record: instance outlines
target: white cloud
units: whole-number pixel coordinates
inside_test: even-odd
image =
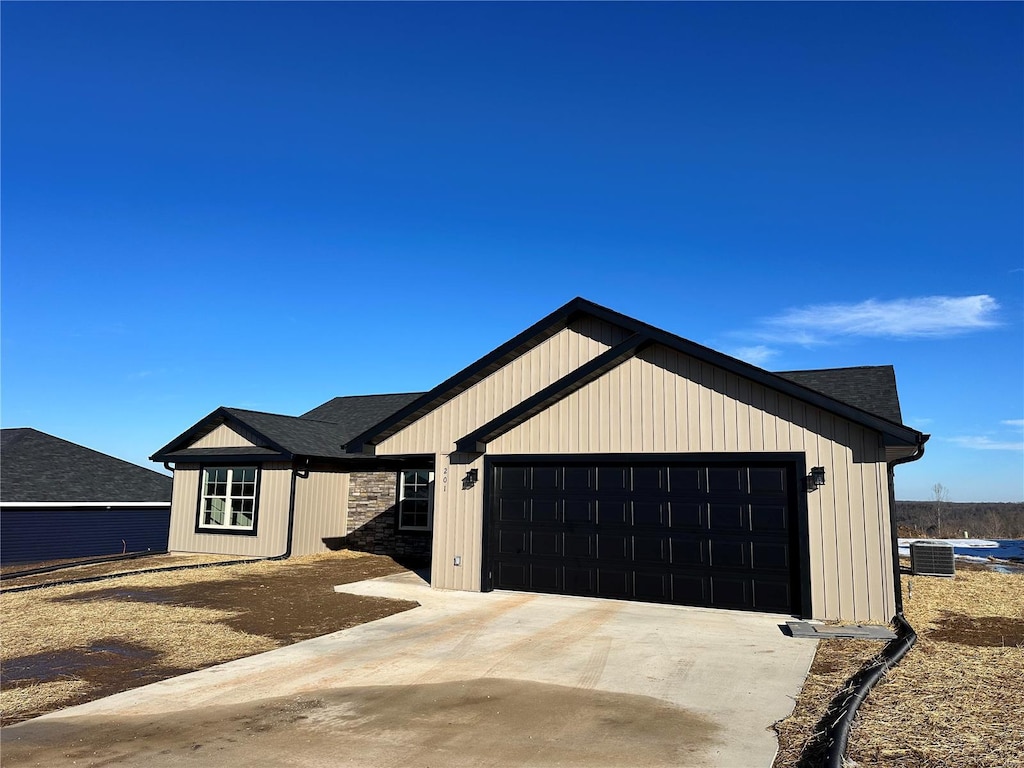
[[[1001,421],[1002,424],[1013,427],[1024,428],[1024,419],[1014,419],[1012,420],[1005,420]]]
[[[790,309],[779,315],[762,321],[763,329],[758,335],[762,338],[801,344],[823,343],[832,338],[845,336],[907,338],[943,337],[996,326],[995,314],[999,307],[995,299],[987,295],[961,297],[931,296],[880,301],[874,299],[852,304],[826,304]]]
[[[949,441],[968,449],[977,450],[993,450],[1024,451],[1024,442],[997,441],[985,436],[957,436],[948,438]]]
[[[757,346],[741,347],[733,350],[730,354],[735,357],[757,366],[763,366],[770,359],[777,355],[778,351],[764,345],[755,345]]]

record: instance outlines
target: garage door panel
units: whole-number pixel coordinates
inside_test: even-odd
[[[708,468],[707,473],[708,480],[707,487],[709,493],[742,493],[746,491],[747,474],[745,469],[739,468]]]
[[[506,529],[500,531],[498,537],[498,550],[500,554],[513,555],[524,554],[528,552],[527,543],[527,532],[520,530],[510,530]]]
[[[502,522],[525,522],[529,520],[530,500],[526,498],[501,498],[498,503],[498,519]]]
[[[502,491],[512,491],[527,490],[529,486],[529,480],[531,471],[529,468],[515,467],[500,467],[497,472],[498,478],[498,488]]]
[[[668,472],[668,491],[672,494],[695,494],[701,492],[706,484],[704,480],[705,473],[702,468],[694,467],[669,467]]]
[[[698,502],[668,501],[670,527],[674,529],[692,529],[697,530],[707,528],[707,518],[705,506]]]
[[[530,554],[540,556],[560,556],[562,553],[561,541],[563,536],[560,532],[548,531],[534,531],[531,535],[531,543]]]
[[[777,493],[781,494],[786,492],[786,468],[776,467],[774,468],[750,468],[749,472],[750,492],[754,494]]]
[[[597,589],[596,569],[592,568],[583,568],[575,566],[567,566],[564,570],[564,586],[565,590],[568,594],[583,595],[596,595]]]
[[[656,526],[661,527],[667,525],[667,505],[657,501],[633,501],[632,506],[633,526]]]
[[[672,601],[679,604],[688,605],[708,605],[710,601],[710,590],[708,581],[705,577],[685,574],[673,574],[671,578],[672,590]]]
[[[602,494],[628,491],[630,486],[630,470],[626,467],[598,467],[598,489]]]
[[[530,509],[530,516],[531,522],[538,523],[561,523],[561,502],[555,498],[533,498]]]
[[[639,466],[633,468],[632,475],[632,490],[635,492],[644,492],[661,491],[664,487],[664,470],[660,467],[647,467]]]
[[[569,499],[564,500],[564,521],[569,524],[576,523],[591,523],[595,522],[595,503],[589,500]]]
[[[596,557],[596,534],[578,533],[566,533],[564,536],[564,553],[566,557],[573,558],[591,558]]]
[[[752,554],[751,567],[756,570],[777,570],[788,571],[790,565],[788,544],[784,542],[775,543],[751,542]]]
[[[538,466],[533,468],[530,489],[537,492],[561,490],[561,468],[555,467]]]
[[[526,590],[533,589],[529,576],[529,565],[522,562],[515,562],[499,561],[495,572],[496,586],[503,589]]]
[[[752,592],[750,580],[743,578],[732,578],[718,575],[711,580],[711,604],[716,607],[739,609],[748,609],[753,607],[752,600]]]
[[[760,580],[754,580],[753,585],[753,606],[755,610],[770,612],[787,612],[792,602],[791,591],[788,582]]]
[[[606,526],[623,526],[628,524],[629,518],[629,502],[625,500],[615,499],[599,499],[596,501],[597,511],[597,521],[599,525]]]
[[[562,567],[560,564],[553,564],[535,563],[531,565],[530,574],[530,578],[533,585],[533,589],[548,592],[561,592],[563,586],[561,577]]]
[[[689,538],[671,537],[670,542],[671,564],[679,566],[707,566],[707,541],[703,538]]]
[[[625,535],[607,534],[600,533],[596,535],[597,543],[597,555],[600,560],[622,561],[626,560],[629,555],[629,540]]]
[[[491,583],[499,588],[790,613],[799,601],[794,531],[796,472],[792,464],[752,466],[663,462],[638,457],[636,464],[567,462],[562,465],[495,465],[490,525]]]
[[[563,490],[571,492],[594,490],[594,476],[595,472],[594,468],[586,467],[566,467],[564,471],[564,481]]]
[[[634,577],[634,598],[641,601],[663,602],[672,601],[669,573],[656,573],[637,571]]]
[[[714,532],[733,532],[749,529],[749,513],[746,505],[722,503],[708,504],[708,528]]]
[[[712,567],[721,568],[747,568],[750,564],[750,545],[749,541],[720,539],[716,539],[709,542],[710,557],[709,562]]]
[[[784,504],[777,505],[751,505],[750,512],[751,530],[757,532],[784,532],[787,528],[787,510]]]
[[[598,594],[603,597],[622,598],[632,597],[632,575],[630,571],[607,568],[600,568],[597,573],[598,581]]]
[[[668,542],[664,537],[644,536],[634,536],[633,541],[633,558],[636,563],[655,563],[659,564],[668,562]]]

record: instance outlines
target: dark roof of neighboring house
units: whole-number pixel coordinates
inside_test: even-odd
[[[172,461],[188,458],[212,458],[218,456],[237,456],[342,458],[348,456],[342,446],[349,439],[418,397],[420,393],[395,394],[337,397],[300,416],[291,416],[227,407],[218,409],[155,454],[153,460]],[[190,448],[190,444],[222,423],[235,424],[258,434],[264,440],[256,447],[222,448]]]
[[[896,423],[903,423],[897,392],[895,372],[891,365],[776,372],[777,375],[825,395]]]
[[[54,502],[63,503],[128,502],[170,502],[173,479],[157,472],[30,428],[0,429],[0,501],[7,503]]]

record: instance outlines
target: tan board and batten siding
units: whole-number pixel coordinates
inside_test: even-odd
[[[341,537],[347,533],[347,503],[349,492],[349,473],[342,471],[318,471],[309,473],[304,477],[300,474],[296,480],[295,515],[295,526],[293,534],[292,551],[294,555],[310,554],[328,551],[323,539]]]
[[[223,423],[190,445],[191,448],[251,447],[256,445],[257,437],[243,428],[235,429]]]
[[[824,465],[829,473],[827,486],[807,495],[812,615],[819,619],[887,621],[895,613],[887,469],[879,433],[670,349],[657,346],[624,363],[488,444],[487,455],[514,454],[804,452],[808,466]],[[461,465],[453,442],[622,340],[624,332],[594,319],[572,325],[376,446],[378,455],[424,453],[436,454],[433,586],[447,589],[480,590],[483,552],[483,483],[463,491],[460,480],[470,466],[483,470],[483,457],[467,456]],[[462,557],[461,567],[452,566],[456,554]]]
[[[258,536],[196,532],[199,498],[200,466],[195,464],[180,464],[175,468],[168,550],[174,552],[195,552],[236,555],[240,557],[271,557],[283,554],[287,546],[288,515],[275,513],[289,508],[292,476],[291,464],[286,462],[264,463],[261,468],[257,512]],[[291,554],[295,556],[328,551],[323,539],[345,535],[349,478],[346,472],[319,471],[297,476],[295,490],[295,518]],[[254,445],[249,438],[222,424],[191,447],[241,447]]]

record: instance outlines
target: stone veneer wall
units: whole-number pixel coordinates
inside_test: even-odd
[[[349,478],[348,521],[348,533],[344,540],[345,545],[355,550],[396,557],[429,558],[431,553],[432,532],[410,531],[399,531],[397,525],[397,473],[393,471],[351,472]]]

